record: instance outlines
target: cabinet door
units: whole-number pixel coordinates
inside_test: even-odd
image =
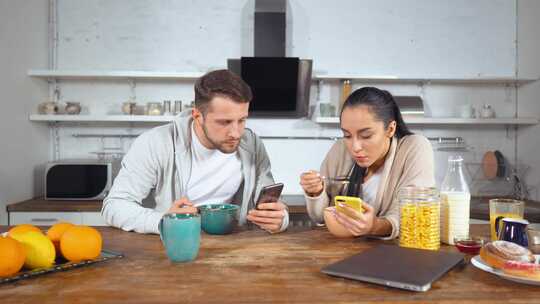
[[[59,221],[65,221],[80,225],[83,224],[83,218],[81,212],[10,212],[10,225],[26,224],[30,224],[40,226],[50,226],[54,224]]]
[[[100,212],[82,212],[83,223],[84,225],[93,226],[108,226],[108,225],[105,221]]]

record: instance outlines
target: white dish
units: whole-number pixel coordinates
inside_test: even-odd
[[[477,255],[471,259],[471,263],[476,267],[487,272],[494,274],[502,278],[515,282],[527,284],[540,286],[540,281],[531,279],[524,277],[520,277],[512,275],[506,274],[501,270],[493,268],[485,263],[479,255]],[[540,255],[535,255],[537,262],[539,261]]]

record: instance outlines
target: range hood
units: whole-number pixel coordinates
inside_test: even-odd
[[[255,0],[253,40],[254,44],[254,57],[243,57],[239,59],[228,59],[228,69],[241,76],[251,87],[254,97],[250,105],[250,115],[260,117],[303,117],[308,115],[309,100],[312,72],[312,60],[301,59],[292,57],[286,57],[286,42],[287,0]]]

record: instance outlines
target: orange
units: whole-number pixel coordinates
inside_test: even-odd
[[[0,277],[5,277],[10,276],[16,273],[21,269],[24,264],[26,256],[24,248],[19,242],[9,237],[0,237]]]
[[[79,225],[74,225],[66,230],[61,237],[60,242],[61,253],[67,260],[75,262],[97,258],[100,254],[102,247],[102,238],[100,233],[92,227]]]
[[[8,232],[8,236],[14,238],[18,235],[20,235],[29,231],[34,231],[42,233],[42,231],[37,227],[33,225],[29,224],[21,224],[11,228]]]
[[[66,230],[71,227],[74,226],[72,223],[66,222],[59,222],[57,223],[56,223],[48,229],[46,234],[48,238],[52,241],[55,247],[57,257],[58,255],[59,257],[61,253],[60,246],[60,241],[61,237]]]

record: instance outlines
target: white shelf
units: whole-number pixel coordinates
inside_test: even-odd
[[[45,78],[70,79],[96,79],[105,78],[162,79],[179,79],[192,80],[197,79],[202,76],[205,72],[188,72],[144,71],[112,70],[51,70],[35,69],[28,71],[28,75],[32,77]],[[390,75],[365,75],[343,74],[320,74],[313,74],[313,80],[324,79],[332,80],[349,79],[358,82],[378,82],[409,83],[427,83],[431,82],[436,83],[524,83],[536,81],[538,78],[495,77],[486,76],[453,78],[434,77],[430,78],[402,77]]]
[[[406,117],[405,115],[404,119],[407,124],[416,125],[535,125],[539,123],[538,119],[533,117],[515,118],[494,118],[488,119],[472,118],[468,119],[462,118],[442,118],[420,117]],[[339,124],[339,117],[319,117],[314,121],[321,124]]]
[[[29,117],[30,121],[43,122],[145,122],[152,123],[169,122],[173,120],[175,116],[160,116],[138,115],[85,115],[81,114],[77,115],[50,115],[34,114]]]
[[[312,77],[317,80],[343,80],[348,79],[357,82],[381,82],[404,83],[479,83],[525,83],[537,81],[539,78],[527,78],[505,77],[494,77],[486,76],[470,77],[454,78],[434,77],[428,78],[406,77],[402,77],[390,75],[364,75],[342,74],[316,74]]]
[[[152,71],[125,71],[115,70],[117,71],[109,70],[29,70],[28,75],[33,77],[44,78],[73,79],[81,79],[118,78],[125,78],[129,79],[133,78],[144,79],[183,79],[190,80],[197,79],[203,75],[203,72],[174,72]]]
[[[165,122],[169,122],[173,120],[175,116],[160,116],[138,115],[52,115],[30,114],[30,121],[43,122],[149,122],[154,123]],[[535,125],[539,123],[538,119],[533,117],[515,118],[501,118],[483,119],[445,118],[417,117],[409,117],[405,116],[404,119],[407,124],[416,125]],[[317,117],[315,122],[321,124],[339,124],[339,117]]]

